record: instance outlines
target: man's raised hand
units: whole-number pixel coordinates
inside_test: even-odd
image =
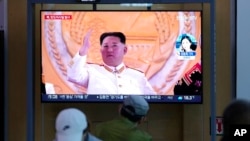
[[[89,29],[85,36],[83,40],[83,44],[79,51],[79,55],[82,56],[88,55],[87,54],[87,53],[89,49],[90,45],[90,41],[88,40],[90,40],[90,36],[92,32],[92,29]]]

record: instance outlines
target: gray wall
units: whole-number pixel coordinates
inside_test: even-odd
[[[237,3],[237,38],[237,60],[236,64],[237,70],[236,82],[237,82],[236,86],[237,98],[242,99],[246,99],[250,100],[250,95],[249,91],[250,83],[250,73],[249,75],[250,69],[250,64],[249,60],[250,48],[249,43],[250,37],[249,32],[250,34],[250,27],[249,29],[250,21],[250,16],[249,18],[250,11],[249,7],[250,5],[250,1],[248,0],[238,0]]]

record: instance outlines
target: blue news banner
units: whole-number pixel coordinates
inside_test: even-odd
[[[230,141],[250,141],[250,124],[246,125],[245,124],[243,125],[230,125],[229,127]]]

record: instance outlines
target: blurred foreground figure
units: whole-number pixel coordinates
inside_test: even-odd
[[[126,98],[121,106],[120,105],[119,112],[120,116],[117,118],[110,121],[105,122],[98,125],[97,124],[96,131],[96,136],[105,141],[152,141],[152,137],[147,133],[143,131],[138,128],[138,125],[143,123],[146,119],[146,116],[148,112],[149,108],[149,106],[147,102],[142,96],[131,95]]]
[[[223,115],[223,123],[224,133],[222,137],[221,141],[245,141],[245,138],[241,136],[237,136],[236,132],[235,132],[237,128],[244,127],[248,127],[249,133],[247,133],[249,138],[250,132],[250,101],[237,99],[239,100],[237,100],[232,101],[224,110]],[[246,140],[250,141],[250,138],[246,139]]]
[[[89,133],[88,128],[88,123],[85,114],[81,111],[75,108],[68,108],[61,111],[60,112],[57,116],[55,125],[56,129],[56,139],[53,141],[102,141],[91,134]]]

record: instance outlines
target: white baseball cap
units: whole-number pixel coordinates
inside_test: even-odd
[[[87,122],[86,117],[84,113],[78,109],[74,108],[68,108],[61,111],[60,112],[57,116],[55,125],[56,129],[56,140],[59,141],[80,141],[82,140],[83,132],[87,127]]]
[[[135,112],[134,114],[137,115],[142,115],[142,116],[146,115],[149,109],[149,105],[147,101],[144,98],[144,97],[136,95],[130,95],[124,100],[123,105],[126,106],[132,106],[134,108]]]

